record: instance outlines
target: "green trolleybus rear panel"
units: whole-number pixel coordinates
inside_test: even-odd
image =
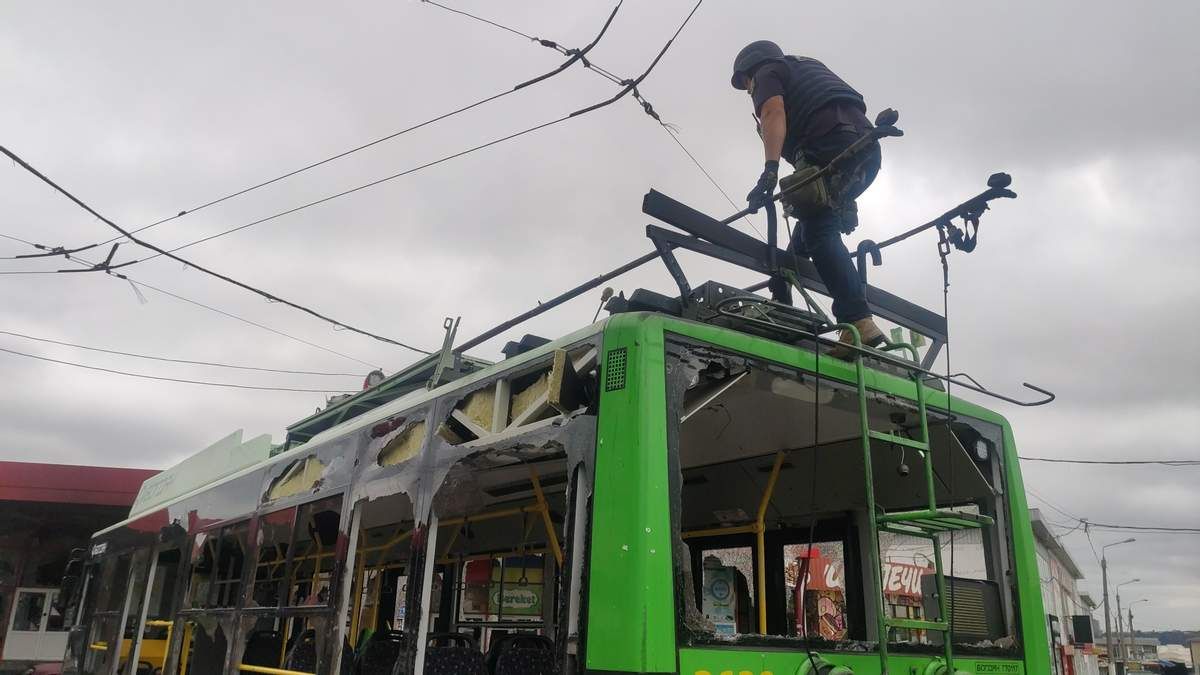
[[[951,627],[953,669],[964,673],[1045,675],[1050,671],[1033,542],[1011,428],[1001,415],[927,387],[929,452],[914,441],[872,442],[869,457],[875,467],[872,491],[864,485],[853,364],[816,356],[809,345],[792,346],[743,333],[654,314],[624,314],[609,319],[603,341],[586,623],[586,666],[589,673],[798,674],[847,667],[857,675],[880,673],[874,593],[881,593],[889,627],[887,671],[895,674],[938,675],[946,671],[943,633],[928,628],[940,622]],[[917,389],[909,376],[868,370],[865,375],[871,429],[889,428],[902,435],[916,426]],[[876,513],[919,508],[931,490],[948,517],[909,528],[881,525],[882,570],[870,574],[864,493],[871,491]],[[933,585],[935,563],[947,570],[944,589]],[[953,621],[935,615],[939,594]],[[931,460],[928,485],[922,478],[926,456]]]

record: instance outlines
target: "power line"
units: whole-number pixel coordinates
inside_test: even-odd
[[[150,380],[174,382],[208,386],[269,391],[279,391],[313,393],[358,393],[354,391],[342,391],[323,389],[313,389],[247,385],[165,377],[130,372],[94,366],[30,354],[0,347],[1,352],[48,362],[91,370]]]
[[[553,42],[529,38],[569,56],[568,60],[552,70],[517,84],[511,88],[424,121],[261,182],[214,199],[131,231],[135,234],[224,202],[366,149],[496,100],[559,74],[578,61],[586,61],[586,55],[604,36],[621,6],[619,1],[592,42],[580,49],[565,49]],[[12,259],[56,256],[80,252],[118,241],[123,237],[117,236],[104,241],[73,248],[53,247],[31,244],[45,252],[38,254],[17,256]],[[325,199],[269,216],[243,226],[247,227],[278,218],[329,200]],[[489,24],[487,20],[439,5],[445,9],[467,15]],[[504,28],[525,37],[529,36],[509,28]],[[331,199],[344,195],[334,195]]]
[[[1055,505],[1045,498],[1040,495],[1031,488],[1026,487],[1026,491],[1031,495],[1055,511],[1073,520],[1078,521],[1083,520],[1067,512],[1061,508]]]
[[[1200,533],[1200,528],[1183,528],[1162,526],[1121,525],[1095,522],[1088,519],[1075,516],[1058,507],[1027,487],[1026,491],[1050,508],[1064,516],[1081,524],[1086,532],[1090,528],[1095,528],[1113,530],[1124,530],[1151,533]]]
[[[1090,529],[1085,526],[1084,532],[1088,542],[1089,546],[1098,565],[1103,565],[1101,558],[1096,549],[1091,537]]]
[[[1033,461],[1053,463],[1081,464],[1090,465],[1143,465],[1184,466],[1200,466],[1200,460],[1096,460],[1067,459],[1022,456],[1018,458],[1025,461]]]
[[[23,334],[10,331],[0,330],[0,334],[41,342],[91,351],[144,359],[167,362],[263,372],[303,375],[351,377],[361,377],[362,374],[266,368],[195,360],[161,357],[95,347]]]
[[[450,12],[468,17],[475,20],[517,35],[535,42],[541,42],[541,39],[527,34],[515,29],[475,15],[437,3],[432,0],[422,0],[422,2],[436,6]]]
[[[684,20],[642,74],[636,78],[623,81],[623,89],[613,96],[563,116],[405,170],[252,222],[219,232],[170,249],[163,249],[134,237],[128,232],[104,218],[52,183],[55,187],[135,243],[156,252],[146,258],[100,268],[94,271],[113,270],[162,256],[167,256],[204,272],[261,294],[265,293],[213,272],[174,255],[178,251],[227,235],[270,220],[358,192],[489,147],[550,127],[608,106],[632,92],[637,97],[636,88],[653,70],[702,4],[703,0],[698,0]],[[416,351],[427,352],[342,324],[346,328],[388,342],[392,342]],[[311,310],[282,300],[271,295],[270,299],[288,304],[333,323],[340,323],[319,315]],[[0,150],[16,160],[29,170],[34,170],[0,145]],[[38,174],[44,180],[50,180]]]
[[[652,72],[702,4],[704,0],[698,0],[667,42],[663,46],[641,75],[632,80],[628,80],[623,88],[614,96],[573,112],[563,117],[511,136],[514,137],[594,111],[607,106],[628,94]],[[191,266],[199,270],[222,279],[273,300],[280,301],[279,299],[265,292],[193,264],[181,258],[131,236],[130,233],[104,218],[41,174],[35,169],[0,145],[0,150],[30,171],[85,209],[134,242]],[[294,306],[301,310],[340,326],[361,332],[317,314],[310,309]],[[93,267],[93,271],[103,271],[113,275],[112,268]],[[366,334],[388,342],[387,338],[381,338],[368,333]],[[115,274],[120,278],[128,278],[121,274]]]
[[[136,288],[145,288],[178,300],[221,315],[294,341],[358,363],[373,369],[380,368],[377,365],[342,352],[310,341],[232,313],[173,292],[132,278],[122,273],[111,272],[110,276],[126,281]],[[79,256],[66,255],[68,260],[84,267],[94,268],[96,264]],[[0,236],[25,243],[31,246],[37,246],[29,241],[8,235],[0,234]]]
[[[652,105],[635,89],[633,93],[635,98],[642,106],[645,112],[655,120],[671,137],[678,146],[707,179],[722,195],[730,205],[736,209],[740,208],[729,196],[689,149],[685,146],[672,125],[665,123],[654,110]],[[462,15],[540,43],[546,46],[556,46],[555,42],[530,36],[508,26],[429,0],[421,0],[426,3],[453,13]],[[623,86],[627,81],[590,60],[584,59],[584,66],[592,72],[619,86]],[[745,216],[741,217],[762,240],[763,235],[756,225]]]
[[[677,133],[664,125],[663,127],[671,138],[726,200],[734,209],[741,209],[727,193],[682,142]],[[741,218],[763,239],[763,235],[756,225],[745,216]]]
[[[1151,533],[1191,533],[1200,534],[1200,528],[1160,526],[1118,525],[1093,522],[1089,520],[1084,520],[1086,527],[1097,528],[1111,530],[1118,530]]]
[[[135,243],[164,255],[204,273],[254,293],[272,301],[281,303],[342,328],[391,344],[424,354],[430,354],[431,352],[365,330],[331,318],[312,309],[280,297],[194,263],[138,238],[128,231],[100,214],[94,209],[57,184],[4,146],[0,146],[0,152],[19,164],[22,168],[31,173],[82,208]],[[105,271],[112,268],[92,268]]]
[[[148,257],[111,266],[111,270],[147,261],[164,255],[174,258],[173,253],[200,244],[294,213],[362,191],[486,148],[563,122],[571,118],[573,114],[547,122],[523,130],[423,164],[304,204],[242,225],[238,226],[165,250],[150,246],[157,253]]]

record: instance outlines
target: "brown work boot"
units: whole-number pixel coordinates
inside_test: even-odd
[[[874,347],[884,342],[885,337],[881,329],[877,326],[872,317],[869,317],[852,322],[860,335],[862,346]],[[851,331],[843,329],[839,335],[839,345],[834,346],[828,354],[833,357],[844,360],[851,360],[858,352],[852,348],[854,340]]]

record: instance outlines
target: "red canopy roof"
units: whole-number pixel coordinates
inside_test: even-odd
[[[143,482],[160,471],[155,470],[18,462],[0,461],[0,500],[9,501],[43,502],[90,505],[131,506]]]

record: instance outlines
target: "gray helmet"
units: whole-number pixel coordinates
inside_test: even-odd
[[[734,62],[731,84],[736,89],[742,90],[746,89],[743,80],[743,75],[748,75],[758,66],[768,60],[785,56],[782,50],[776,43],[765,40],[759,40],[751,43],[742,49],[737,55]]]

